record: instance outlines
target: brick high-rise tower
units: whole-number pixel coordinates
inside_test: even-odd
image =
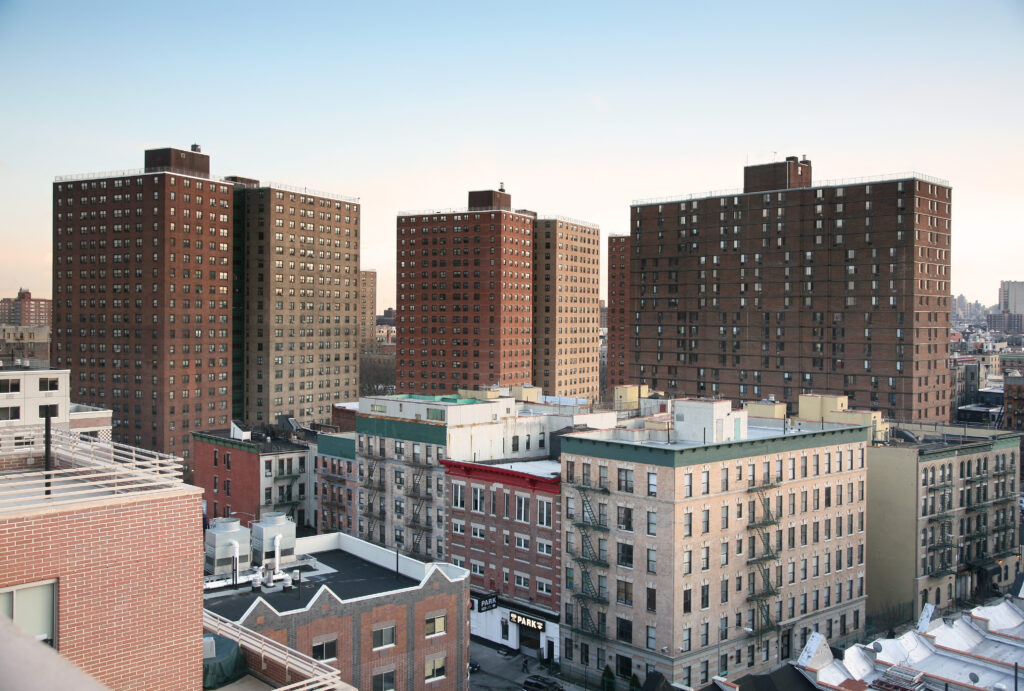
[[[376,330],[376,312],[377,274],[376,270],[361,270],[359,274],[359,295],[357,319],[358,341],[362,350],[377,351]]]
[[[782,162],[746,167],[742,192],[636,202],[631,208],[630,301],[630,373],[633,381],[677,394],[719,395],[743,401],[772,396],[793,405],[801,392],[846,394],[853,405],[881,410],[891,417],[916,421],[947,421],[949,402],[948,346],[950,285],[950,223],[951,191],[948,182],[915,173],[812,184],[811,162],[791,157]]]
[[[235,196],[236,213],[235,312],[235,382],[243,388],[235,393],[235,415],[252,424],[276,424],[279,414],[294,418],[301,423],[330,422],[332,403],[357,398],[359,378],[358,307],[360,300],[359,285],[360,206],[358,198],[232,176],[237,185]]]
[[[536,219],[534,242],[534,309],[533,384],[541,387],[546,394],[597,401],[599,397],[599,323],[600,231],[597,225],[581,221],[557,217]]]
[[[608,262],[607,267],[608,285],[607,382],[609,390],[617,386],[629,383],[629,367],[628,363],[629,347],[632,336],[628,331],[629,321],[629,289],[630,235],[608,237]]]
[[[468,209],[457,211],[428,211],[399,215],[397,225],[397,346],[396,393],[439,393],[490,385],[522,385],[532,383],[533,281],[532,241],[536,213],[512,208],[510,195],[501,190],[469,192]]]
[[[53,362],[59,368],[70,368],[74,401],[112,409],[113,440],[184,457],[189,462],[192,430],[225,427],[230,417],[232,204],[233,183],[209,176],[209,157],[194,146],[188,151],[170,148],[146,150],[143,170],[61,176],[53,183]]]

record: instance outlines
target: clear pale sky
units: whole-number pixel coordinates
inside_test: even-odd
[[[743,165],[806,153],[819,180],[914,170],[950,180],[953,186],[953,293],[995,304],[999,280],[1024,280],[1024,229],[1019,212],[1024,184],[1024,1],[1001,2],[501,3],[19,2],[0,0],[0,296],[13,295],[20,285],[45,298],[51,294],[51,185],[54,175],[141,167],[144,148],[201,144],[216,175],[237,174],[358,196],[363,204],[362,268],[378,270],[378,309],[394,305],[394,218],[400,210],[465,206],[467,191],[506,185],[515,206],[599,222],[603,234],[627,232],[629,204],[635,199],[741,186]]]

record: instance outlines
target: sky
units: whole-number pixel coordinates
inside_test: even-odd
[[[56,175],[140,168],[145,148],[201,144],[215,175],[241,175],[360,197],[362,207],[362,268],[378,270],[378,311],[394,304],[395,218],[400,211],[465,206],[467,190],[507,187],[515,206],[600,223],[602,235],[627,233],[631,200],[740,187],[743,165],[807,155],[817,180],[917,171],[951,181],[953,188],[952,293],[994,305],[1000,280],[1024,280],[1024,229],[1018,210],[1024,178],[1024,1],[980,2],[455,3],[65,2],[0,0],[0,297],[28,287],[37,298],[51,296],[52,182]]]

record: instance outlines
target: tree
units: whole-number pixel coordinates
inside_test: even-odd
[[[602,674],[601,683],[601,687],[602,691],[615,691],[615,677],[609,665],[606,665]]]
[[[396,377],[396,355],[387,353],[362,353],[360,367],[360,383],[359,392],[361,396],[389,394],[394,393]]]

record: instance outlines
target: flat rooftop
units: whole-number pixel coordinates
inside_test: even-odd
[[[302,609],[310,604],[322,586],[326,586],[342,600],[372,596],[419,585],[419,581],[378,565],[344,550],[334,549],[313,554],[319,563],[318,568],[300,567],[302,586],[286,592],[278,584],[272,589],[265,588],[259,592],[253,592],[247,583],[241,588],[210,591],[206,594],[205,608],[232,621],[238,621],[259,597],[280,612]],[[291,568],[282,565],[282,571],[291,572]]]
[[[193,432],[193,436],[198,438],[204,436],[256,447],[260,454],[298,452],[305,452],[309,447],[286,439],[276,437],[262,438],[256,438],[257,433],[253,433],[253,439],[239,439],[232,437],[230,428],[220,430],[206,430],[199,432]]]
[[[822,433],[844,431],[868,426],[860,425],[798,420],[794,421],[795,426],[783,425],[784,420],[769,418],[757,418],[751,417],[748,421],[747,436],[742,439],[719,442],[709,442],[685,440],[667,441],[650,437],[664,434],[662,430],[646,429],[616,428],[568,433],[567,438],[573,437],[647,448],[656,448],[677,451],[708,447],[725,446],[747,442],[775,440],[786,438],[805,437]]]
[[[0,433],[0,458],[21,460],[26,468],[0,473],[0,514],[15,514],[62,505],[72,506],[95,501],[116,501],[121,498],[149,494],[200,491],[182,481],[182,467],[179,458],[85,436],[59,428],[52,431],[52,445],[53,470],[44,470],[45,443],[42,428],[17,428]]]
[[[536,460],[532,461],[513,462],[494,464],[488,464],[490,467],[513,471],[546,478],[558,478],[561,474],[561,462],[553,460]]]

